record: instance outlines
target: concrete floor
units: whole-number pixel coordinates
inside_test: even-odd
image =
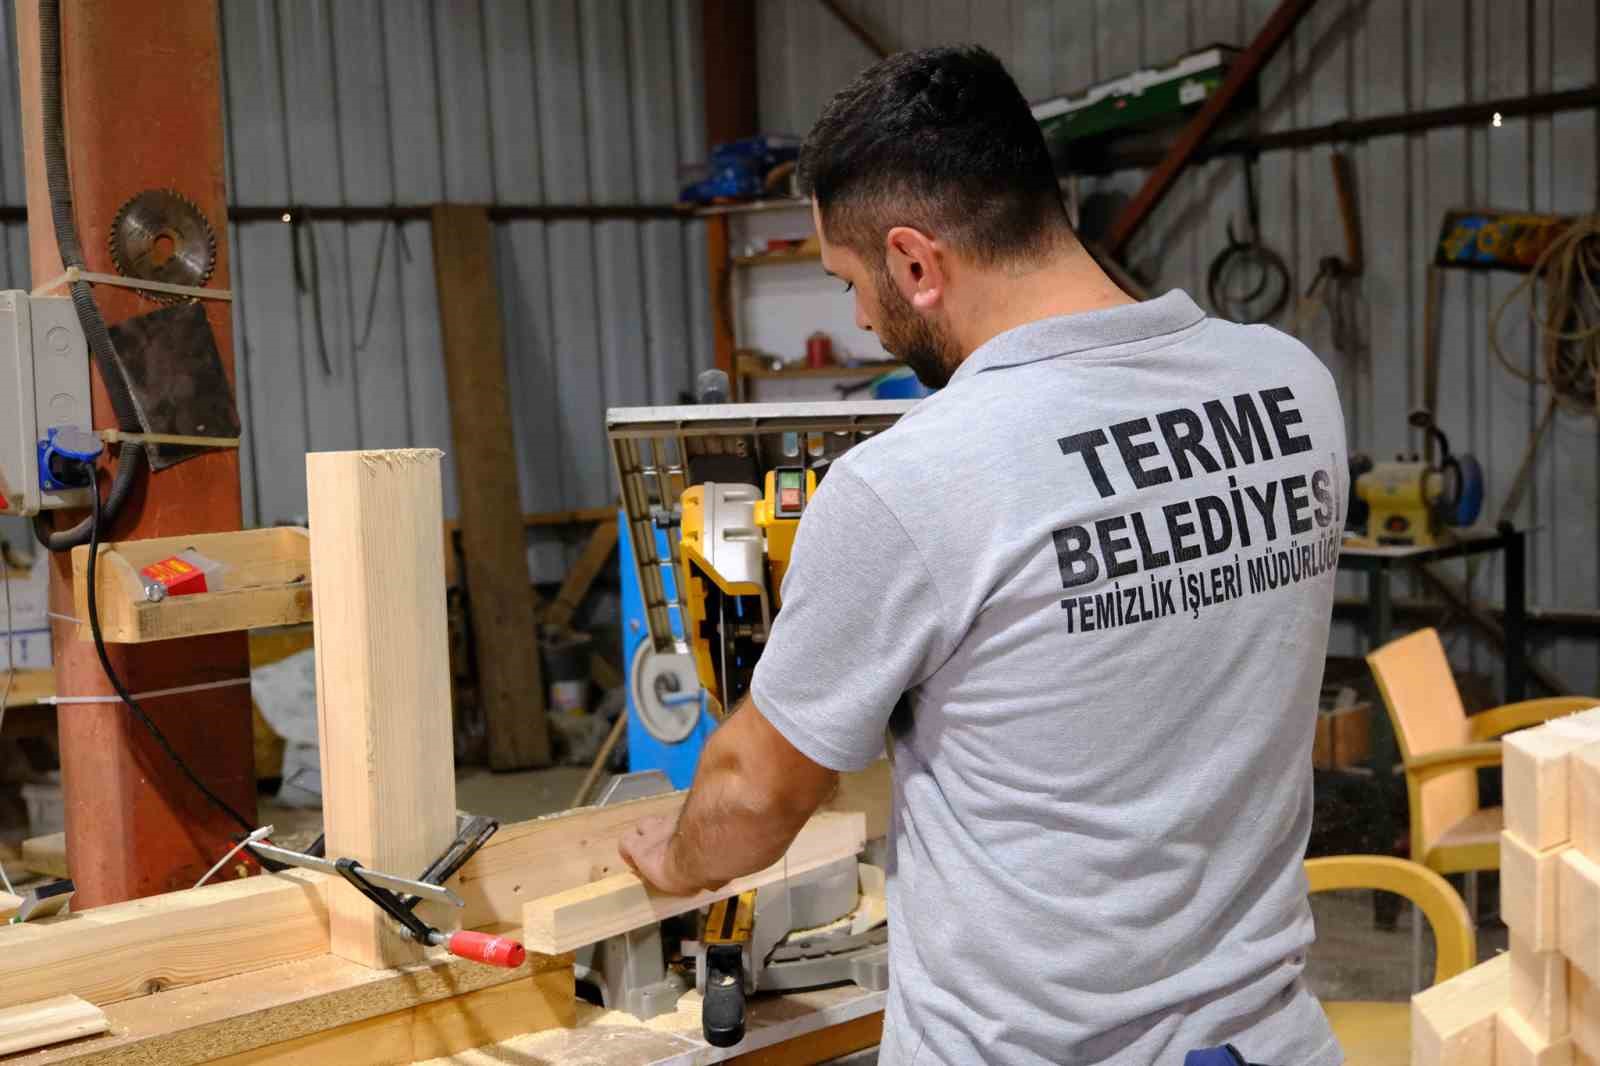
[[[1411,907],[1402,905],[1393,931],[1376,928],[1370,891],[1322,893],[1311,899],[1318,934],[1307,961],[1306,980],[1314,994],[1326,999],[1406,1001],[1411,993]],[[498,775],[481,768],[464,768],[457,777],[457,802],[459,808],[513,823],[566,809],[584,773],[580,767],[560,767],[549,770]],[[263,803],[262,820],[276,825],[292,846],[308,843],[320,829],[320,811],[287,810]],[[1493,877],[1484,875],[1484,912],[1490,916],[1478,929],[1478,953],[1482,960],[1506,949],[1506,928],[1494,919]],[[835,1066],[874,1066],[877,1057],[874,1049],[836,1060]],[[1425,932],[1422,968],[1424,983],[1431,978],[1433,962],[1431,935]]]

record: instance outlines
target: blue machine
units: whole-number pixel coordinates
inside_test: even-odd
[[[619,517],[623,626],[623,646],[627,695],[629,771],[662,770],[676,788],[689,788],[702,750],[715,724],[706,710],[704,698],[689,655],[659,652],[653,647],[632,544],[632,527],[625,511]],[[676,575],[669,564],[660,573],[669,602],[677,604]],[[672,559],[668,530],[655,528],[657,559]],[[675,605],[669,611],[674,636],[682,637],[682,618]]]

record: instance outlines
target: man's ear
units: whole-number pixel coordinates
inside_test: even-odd
[[[891,279],[905,299],[919,310],[928,311],[937,307],[941,300],[946,282],[948,261],[943,247],[920,230],[905,226],[890,228],[886,235],[886,265]]]

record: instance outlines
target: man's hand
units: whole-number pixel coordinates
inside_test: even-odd
[[[715,730],[702,753],[695,780],[678,820],[659,817],[643,819],[619,840],[619,853],[631,868],[652,887],[675,896],[723,886],[737,878],[760,870],[779,860],[812,813],[834,792],[838,775],[797,751],[746,696],[740,708]]]
[[[632,830],[620,838],[618,847],[621,857],[647,885],[669,895],[691,895],[698,891],[700,886],[680,876],[672,869],[670,844],[675,831],[676,819],[657,816],[644,819],[634,825]]]

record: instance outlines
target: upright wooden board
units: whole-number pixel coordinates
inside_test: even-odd
[[[1557,894],[1559,904],[1558,937],[1560,949],[1572,965],[1581,970],[1592,979],[1600,978],[1600,866],[1569,847],[1561,853]]]
[[[551,757],[534,621],[534,604],[523,529],[517,466],[509,407],[506,362],[493,261],[493,236],[485,207],[441,204],[433,207],[432,224],[435,268],[458,478],[465,570],[482,699],[487,719],[490,766],[499,771],[548,765]]]
[[[104,1011],[75,995],[66,994],[16,1007],[0,1009],[0,1055],[35,1048],[105,1032],[110,1027]]]
[[[448,845],[455,833],[455,795],[445,589],[443,573],[440,452],[428,448],[386,451],[312,453],[307,456],[318,710],[327,853],[402,876],[415,876]],[[371,966],[392,966],[420,960],[420,947],[397,936],[388,918],[352,887],[342,883],[330,887],[331,949],[338,956]]]

